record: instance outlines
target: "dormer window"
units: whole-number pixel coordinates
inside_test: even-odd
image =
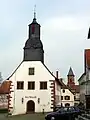
[[[35,73],[35,68],[29,68],[29,70],[28,74],[30,75],[34,75]]]

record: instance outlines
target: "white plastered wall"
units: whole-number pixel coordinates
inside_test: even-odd
[[[27,62],[23,62],[16,71],[16,72],[8,79],[13,82],[11,83],[15,86],[11,87],[13,88],[11,89],[15,91],[11,93],[12,98],[11,99],[11,107],[13,107],[13,109],[11,109],[11,111],[12,115],[23,114],[25,114],[27,109],[27,103],[29,100],[33,100],[35,104],[35,112],[42,112],[43,108],[45,111],[45,112],[49,112],[53,110],[53,109],[50,108],[54,106],[51,105],[51,91],[50,84],[49,80],[55,80],[55,79],[45,67],[40,61],[34,61],[36,62],[29,61]],[[28,85],[28,81],[35,81],[35,90],[29,90],[27,89]],[[40,90],[40,81],[47,81],[47,88],[49,89],[45,90]],[[17,90],[17,81],[24,81],[24,90]],[[28,75],[28,68],[31,68],[29,67],[34,67],[35,69],[35,75]],[[38,105],[38,98],[40,98],[40,102]],[[22,98],[24,98],[24,101],[22,105],[22,102]],[[34,98],[29,98],[32,97]]]

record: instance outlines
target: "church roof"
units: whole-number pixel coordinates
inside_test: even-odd
[[[27,40],[25,44],[25,47],[23,48],[36,48],[34,49],[39,48],[43,48],[43,45],[40,39],[39,41],[39,38],[36,38],[34,37],[32,38]]]
[[[74,76],[74,74],[72,68],[70,67],[69,71],[67,76]]]

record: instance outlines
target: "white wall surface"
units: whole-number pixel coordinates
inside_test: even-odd
[[[52,105],[51,104],[51,100],[53,100],[53,98],[51,98],[51,87],[50,89],[51,82],[48,80],[55,80],[55,79],[48,71],[43,64],[39,61],[26,61],[28,62],[23,62],[16,71],[10,78],[9,80],[13,82],[12,84],[14,85],[12,89],[14,90],[14,92],[10,94],[14,97],[12,98],[11,99],[11,106],[13,106],[13,107],[12,111],[11,109],[12,115],[21,114],[25,114],[26,112],[27,107],[27,103],[29,100],[33,100],[35,103],[35,112],[42,112],[43,109],[45,109],[45,112],[49,112],[53,110],[53,109],[50,108],[54,106]],[[27,89],[28,85],[28,81],[35,81],[35,90],[29,90]],[[24,90],[17,90],[17,81],[24,81]],[[40,81],[47,81],[47,90],[40,90]],[[30,67],[34,67],[35,69],[35,75],[28,75],[28,70]],[[40,104],[38,104],[38,98],[40,98]],[[22,105],[22,98],[24,98],[24,102]],[[34,98],[29,98],[32,97]]]
[[[61,100],[63,106],[65,106],[66,103],[69,103],[71,105],[69,106],[74,106],[74,96],[72,92],[68,89],[64,89],[65,91],[65,93],[63,93],[63,89],[61,89],[61,96],[63,96],[63,100]],[[65,100],[64,97],[66,96],[70,96],[70,100]]]

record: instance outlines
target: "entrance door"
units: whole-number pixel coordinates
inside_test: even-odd
[[[35,105],[34,101],[31,100],[27,102],[27,113],[32,112],[36,111],[35,110]]]

